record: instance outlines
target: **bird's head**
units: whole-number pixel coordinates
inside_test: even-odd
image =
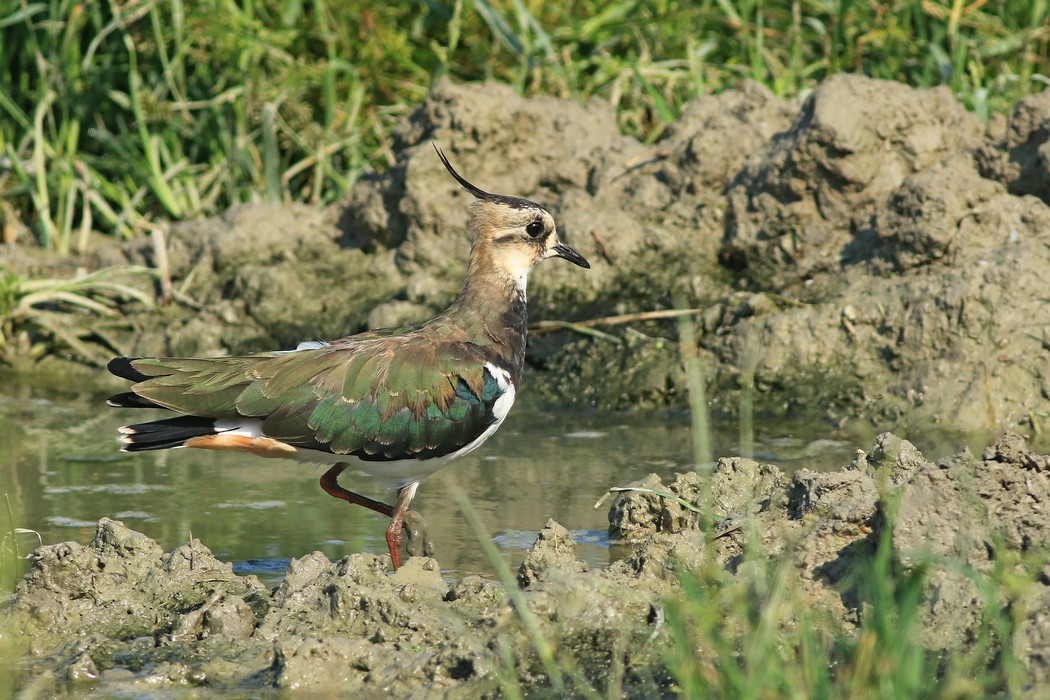
[[[486,254],[490,264],[497,266],[524,283],[524,278],[538,261],[551,257],[560,257],[584,268],[591,267],[585,258],[560,240],[553,217],[547,209],[530,200],[485,192],[458,174],[435,143],[435,150],[447,170],[467,192],[473,195],[469,228],[474,255]]]

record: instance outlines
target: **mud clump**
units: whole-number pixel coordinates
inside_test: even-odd
[[[806,278],[823,269],[838,270],[855,234],[855,225],[863,221],[911,175],[937,165],[950,156],[972,154],[982,142],[981,123],[950,95],[947,89],[915,90],[900,84],[854,76],[838,75],[828,78],[803,105],[789,128],[774,135],[747,163],[727,189],[728,208],[721,256],[730,266],[751,268],[772,286],[783,286],[787,277]]]
[[[548,521],[518,571],[517,592],[475,575],[450,583],[432,558],[412,557],[394,574],[388,573],[389,557],[356,553],[333,563],[317,552],[292,561],[280,586],[267,592],[254,577],[238,577],[196,540],[167,554],[154,541],[105,518],[88,547],[67,543],[43,547],[32,555],[29,570],[0,614],[5,645],[16,643],[25,650],[18,673],[54,691],[88,681],[106,694],[132,694],[198,686],[237,694],[282,689],[321,693],[388,693],[406,697],[494,697],[512,686],[529,693],[549,693],[558,683],[539,650],[536,631],[557,651],[560,667],[573,669],[572,683],[637,698],[672,693],[683,670],[672,663],[671,646],[683,640],[662,621],[666,609],[690,610],[682,581],[705,580],[705,600],[732,600],[776,573],[796,624],[833,624],[829,634],[855,636],[877,612],[869,580],[874,562],[886,557],[899,581],[914,575],[922,593],[910,635],[929,653],[971,654],[989,664],[1007,647],[1024,668],[1024,686],[1034,697],[1050,689],[1050,581],[1045,564],[1050,531],[1050,456],[1033,453],[1022,436],[1007,434],[977,457],[966,451],[935,465],[909,443],[887,432],[840,471],[785,474],[775,466],[737,457],[720,459],[710,475],[677,474],[667,486],[655,474],[619,493],[609,511],[610,533],[630,545],[606,569],[594,570],[576,558],[574,541],[559,523]],[[988,649],[987,620],[1010,609],[1015,625]],[[747,632],[728,604],[718,625],[731,640]],[[698,663],[719,663],[709,647],[694,649]]]
[[[992,141],[977,154],[982,174],[1007,185],[1010,192],[1017,195],[1034,195],[1050,205],[1050,93],[1044,91],[1020,100],[1013,110],[1005,127],[1005,133]]]

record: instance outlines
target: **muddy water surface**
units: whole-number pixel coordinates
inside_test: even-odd
[[[130,455],[119,452],[114,439],[119,425],[138,418],[104,406],[105,390],[72,393],[66,384],[28,386],[7,378],[0,387],[0,494],[8,493],[16,526],[38,531],[45,545],[70,540],[89,543],[101,516],[120,520],[171,550],[196,536],[213,548],[218,559],[233,562],[238,573],[255,573],[267,584],[278,583],[290,559],[318,550],[333,560],[354,552],[384,553],[386,518],[326,496],[317,484],[321,466],[188,450]],[[607,502],[599,509],[592,506],[610,488],[655,473],[666,478],[693,465],[687,418],[676,413],[611,413],[583,415],[530,405],[525,400],[486,446],[425,481],[413,506],[429,522],[436,557],[451,578],[493,571],[449,491],[457,486],[468,495],[502,554],[515,568],[545,521],[552,517],[565,524],[580,544],[580,557],[597,567],[608,563]],[[826,425],[759,425],[754,448],[756,458],[791,470],[793,465],[816,469],[841,466],[850,460],[853,448],[871,438],[829,439]],[[715,421],[714,454],[741,454],[737,423]],[[375,497],[388,498],[367,476],[344,474],[343,485]],[[25,551],[36,545],[36,538],[25,534],[19,546]]]

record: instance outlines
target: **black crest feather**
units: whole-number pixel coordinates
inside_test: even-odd
[[[432,142],[436,152],[447,171],[456,179],[463,188],[477,198],[484,200],[496,200],[498,196],[480,189],[461,176],[453,167],[447,158],[435,142]]]
[[[480,200],[499,203],[512,208],[521,209],[532,208],[546,210],[541,205],[526,199],[490,193],[479,188],[468,181],[457,172],[435,142],[431,141],[441,161],[447,170],[465,190]]]

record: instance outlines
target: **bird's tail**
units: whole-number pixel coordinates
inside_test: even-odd
[[[175,448],[185,446],[187,442],[196,438],[214,436],[224,431],[218,429],[216,418],[193,415],[182,415],[175,417],[119,427],[119,439],[122,451],[132,452]],[[167,375],[163,370],[154,375],[146,374],[132,364],[139,358],[119,357],[109,361],[108,370],[116,376],[138,383]],[[130,391],[111,396],[107,402],[110,406],[121,408],[144,408],[163,409],[170,408]]]
[[[119,439],[122,451],[132,452],[175,448],[184,446],[187,441],[193,438],[217,434],[215,419],[196,416],[181,416],[172,418],[119,427]]]

